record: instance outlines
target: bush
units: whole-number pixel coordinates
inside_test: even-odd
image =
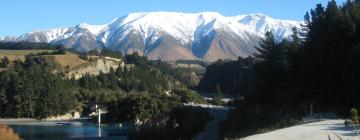
[[[13,131],[14,130],[10,128],[6,125],[0,124],[0,140],[21,140],[21,138]]]
[[[191,102],[203,104],[207,103],[207,101],[200,95],[196,92],[191,90],[176,90],[178,91],[174,91],[176,95],[178,95],[180,98],[182,103],[187,103]]]
[[[7,57],[3,57],[0,62],[0,68],[6,68],[10,62],[10,61]]]
[[[217,105],[222,105],[225,103],[221,100],[223,99],[223,95],[220,93],[217,94],[213,97],[212,104]]]
[[[152,119],[156,119],[164,117],[174,108],[178,106],[181,106],[180,102],[175,100],[172,98],[166,96],[156,95],[152,95],[144,93],[140,94],[133,94],[118,101],[114,102],[108,104],[108,112],[109,118],[114,119],[111,121],[140,121],[144,123]]]
[[[351,115],[351,119],[354,124],[358,123],[358,110],[356,108],[352,108],[350,111]]]

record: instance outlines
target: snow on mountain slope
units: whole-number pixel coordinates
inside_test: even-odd
[[[17,40],[17,37],[15,36],[3,36],[5,37],[0,37],[0,41],[9,41],[13,42]]]
[[[235,20],[244,25],[249,29],[254,32],[256,32],[259,36],[263,36],[267,31],[272,31],[274,34],[277,40],[279,41],[283,39],[289,39],[292,33],[292,29],[293,27],[300,28],[300,23],[299,21],[281,20],[273,19],[265,15],[261,14],[251,14],[247,15],[242,15],[234,17],[234,21]]]
[[[146,41],[146,39],[161,31],[171,35],[180,41],[184,44],[194,41],[195,37],[195,33],[200,27],[202,31],[206,30],[205,34],[212,30],[217,28],[221,28],[226,21],[224,17],[217,13],[211,13],[209,12],[205,13],[189,14],[170,12],[153,12],[151,13],[133,13],[119,19],[111,24],[112,29],[117,29],[121,28],[127,32],[131,32],[133,30],[139,31]],[[213,26],[204,26],[209,24]]]
[[[18,37],[17,40],[22,41],[40,42],[45,42],[50,43],[52,40],[57,39],[66,34],[70,28],[55,28],[57,29],[53,29],[46,31],[35,31],[27,33],[26,33]],[[33,36],[36,35],[38,36]]]
[[[231,17],[226,17],[214,12],[190,13],[164,12],[150,12],[148,13],[132,13],[120,18],[117,18],[107,24],[101,25],[93,25],[82,23],[73,27],[52,29],[45,31],[36,31],[23,34],[16,39],[17,41],[44,42],[59,44],[74,48],[80,51],[87,51],[107,47],[127,53],[138,52],[147,56],[151,59],[175,60],[180,59],[197,59],[211,61],[221,58],[226,59],[235,59],[239,56],[245,57],[255,52],[254,46],[257,45],[261,37],[263,37],[266,31],[273,31],[277,40],[286,39],[290,39],[293,27],[299,27],[299,21],[277,20],[261,14],[242,15]],[[5,37],[0,40],[6,41]]]

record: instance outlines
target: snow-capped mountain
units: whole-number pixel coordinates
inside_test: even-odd
[[[159,12],[151,12],[149,13],[132,13],[103,25],[91,25],[84,23],[72,27],[64,28],[51,29],[47,31],[35,31],[24,34],[16,38],[10,37],[0,39],[4,41],[12,41],[45,42],[56,44],[62,44],[69,48],[71,47],[81,51],[88,51],[105,47],[118,50],[124,53],[128,53],[137,52],[145,55],[151,59],[173,60],[182,59],[197,59],[209,61],[214,61],[220,58],[225,59],[235,59],[239,56],[245,57],[254,53],[260,38],[264,36],[265,32],[270,30],[274,33],[277,40],[289,39],[292,32],[292,27],[300,27],[300,22],[296,21],[282,20],[277,20],[261,14],[256,14],[242,15],[231,17],[226,17],[214,12],[193,13]]]

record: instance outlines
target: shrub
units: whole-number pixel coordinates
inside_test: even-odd
[[[1,124],[0,125],[0,140],[21,140],[21,138],[12,130],[14,129],[9,128],[7,125]]]
[[[7,57],[3,57],[0,62],[0,68],[6,68],[10,62],[10,61]]]

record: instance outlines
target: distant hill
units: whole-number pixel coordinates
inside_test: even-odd
[[[30,50],[0,50],[0,59],[7,57],[10,61],[10,65],[17,60],[24,61],[26,56],[32,54],[41,56],[54,62],[58,64],[59,66],[58,70],[63,71],[67,78],[75,77],[77,80],[87,73],[96,76],[100,74],[100,71],[104,73],[109,73],[111,68],[116,69],[124,62],[120,59],[108,57],[91,56],[92,59],[86,60],[80,58],[78,54],[76,54],[66,51],[65,54],[49,54],[41,55],[41,53],[51,53],[57,50],[38,49]],[[3,67],[0,71],[5,69]]]

